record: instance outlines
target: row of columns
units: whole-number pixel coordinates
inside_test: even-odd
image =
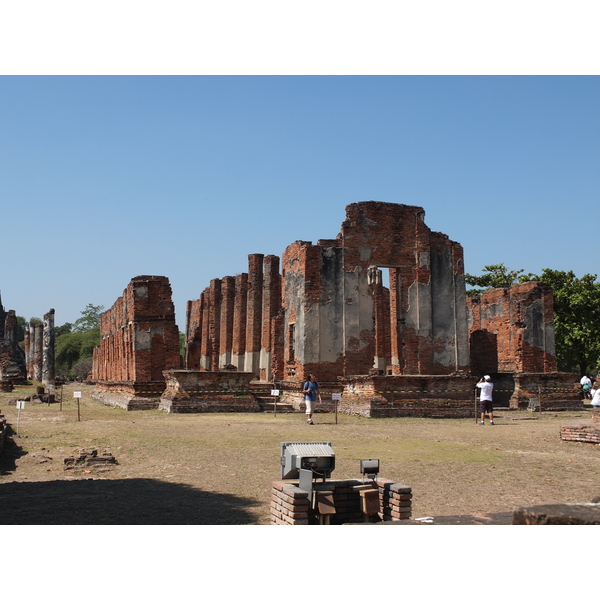
[[[186,368],[216,371],[231,365],[239,371],[251,372],[264,381],[272,379],[273,367],[272,354],[275,334],[274,321],[281,309],[281,276],[279,272],[279,257],[272,255],[253,254],[248,256],[248,273],[211,280],[209,287],[201,293],[199,300],[188,303]]]
[[[24,331],[24,344],[27,378],[36,381],[40,381],[43,385],[54,384],[55,380],[55,310],[50,308],[50,311],[44,315],[43,323],[32,324]]]

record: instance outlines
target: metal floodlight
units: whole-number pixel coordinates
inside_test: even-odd
[[[379,472],[380,468],[379,459],[361,459],[360,464],[360,470],[361,474],[366,475],[370,479],[374,480]]]
[[[335,454],[332,448],[332,442],[281,442],[281,464],[282,470],[281,475],[282,479],[298,479],[300,476],[300,471],[307,471],[311,472],[313,477],[330,477],[335,467]]]

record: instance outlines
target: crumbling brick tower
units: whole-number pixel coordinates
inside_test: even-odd
[[[469,312],[471,365],[472,371],[477,374],[492,373],[543,373],[556,371],[554,325],[553,293],[551,287],[544,283],[533,281],[514,285],[509,288],[500,288],[487,290],[479,297],[469,298],[468,305]]]
[[[443,375],[469,369],[467,316],[462,247],[444,234],[433,232],[424,224],[424,209],[419,207],[377,202],[364,202],[348,205],[341,232],[335,240],[320,240],[316,246],[300,240],[288,246],[282,258],[285,350],[284,355],[285,379],[298,381],[314,370],[321,380],[334,381],[336,377],[367,373],[374,368],[391,375]],[[389,288],[385,287],[381,269],[389,269]]]
[[[179,334],[175,319],[175,312],[171,297],[171,288],[168,278],[160,276],[138,276],[133,279],[112,307],[100,316],[101,345],[94,350],[92,376],[96,383],[95,398],[104,403],[132,410],[137,409],[156,408],[166,386],[163,370],[181,368],[181,359],[179,349]]]

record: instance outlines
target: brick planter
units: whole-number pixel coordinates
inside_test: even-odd
[[[319,525],[319,515],[312,505],[311,499],[308,492],[299,489],[298,484],[291,481],[278,481],[273,483],[271,506],[271,524],[282,525]],[[368,482],[371,487],[378,490],[379,502],[379,511],[377,515],[369,517],[370,521],[397,521],[410,519],[412,512],[412,489],[408,486],[393,482],[383,477],[374,482]],[[333,487],[333,504],[336,512],[330,516],[330,524],[334,525],[365,522],[365,515],[361,508],[361,495],[360,490],[366,486],[364,481],[354,479],[352,480],[328,480],[327,484]]]

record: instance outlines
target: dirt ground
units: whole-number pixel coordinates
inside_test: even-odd
[[[72,384],[62,389],[63,404],[27,404],[21,412],[10,402],[34,393],[30,385],[0,395],[0,411],[7,419],[13,431],[0,458],[0,524],[268,524],[271,483],[280,478],[280,441],[331,441],[337,457],[333,478],[360,478],[359,461],[363,458],[380,458],[382,476],[413,487],[413,517],[506,513],[517,507],[538,504],[583,503],[600,494],[600,447],[593,444],[562,442],[559,425],[574,419],[589,419],[589,412],[537,413],[503,410],[495,412],[495,427],[475,425],[475,419],[368,419],[332,414],[316,414],[314,426],[308,426],[302,414],[167,414],[160,411],[131,412],[101,405],[90,398],[93,387]],[[118,463],[101,469],[81,467],[65,471],[64,458],[75,457],[80,448],[112,453]],[[79,415],[73,391],[82,391]]]

